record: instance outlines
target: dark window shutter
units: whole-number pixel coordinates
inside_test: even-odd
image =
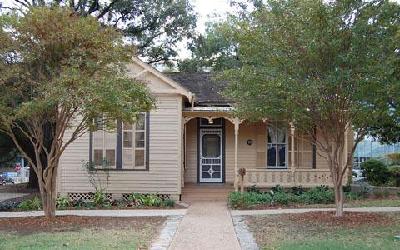
[[[147,112],[146,115],[146,132],[145,136],[146,144],[146,153],[145,151],[146,157],[145,156],[146,161],[145,163],[146,169],[147,170],[149,170],[149,154],[150,136],[150,112]]]

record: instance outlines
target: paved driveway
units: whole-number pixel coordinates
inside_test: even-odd
[[[27,193],[0,193],[0,202],[2,202],[2,201],[14,198],[22,197],[28,195]]]

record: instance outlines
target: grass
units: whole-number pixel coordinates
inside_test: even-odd
[[[0,249],[100,249],[148,249],[152,240],[156,237],[165,218],[159,217],[127,218],[117,217],[93,217],[65,216],[60,216],[51,221],[44,218],[31,217],[21,218],[0,218]]]
[[[345,207],[400,207],[400,198],[391,198],[393,199],[387,198],[383,198],[381,199],[369,199],[359,200],[349,201],[345,203]]]
[[[395,239],[395,235],[400,235],[400,213],[385,213],[385,222],[381,223],[379,218],[375,221],[369,221],[364,224],[352,221],[346,223],[330,224],[318,219],[311,221],[297,217],[289,219],[290,215],[249,216],[246,219],[248,225],[259,245],[263,249],[303,250],[324,249],[330,249],[334,250],[339,249],[351,250],[360,249],[400,249],[400,240]]]
[[[141,248],[145,249],[147,242],[136,232],[128,230],[102,230],[84,229],[80,231],[71,232],[43,233],[38,233],[26,235],[19,235],[7,233],[0,235],[0,249],[109,249],[113,248],[124,249],[136,249]]]
[[[394,239],[394,235],[399,234],[399,227],[397,231],[391,228],[385,227],[371,227],[373,228],[351,229],[343,229],[333,232],[313,236],[309,236],[301,240],[288,240],[278,245],[278,249],[295,250],[330,249],[337,249],[350,250],[361,249],[365,250],[369,249],[373,250],[378,249],[382,249],[391,250],[400,249],[400,240]],[[264,249],[271,249],[267,246],[264,246]]]

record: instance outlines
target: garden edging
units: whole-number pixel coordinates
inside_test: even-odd
[[[300,208],[296,209],[276,209],[254,210],[231,210],[231,215],[234,216],[259,215],[268,215],[279,214],[302,213],[312,212],[329,211],[335,211],[335,208]],[[345,213],[346,212],[400,212],[400,207],[357,207],[355,208],[344,208]]]
[[[71,215],[80,216],[111,217],[154,217],[177,216],[182,216],[186,214],[187,209],[136,209],[134,210],[60,210],[56,211],[56,215],[59,216]],[[31,217],[44,216],[44,211],[25,211],[23,212],[0,212],[0,218],[25,217]]]

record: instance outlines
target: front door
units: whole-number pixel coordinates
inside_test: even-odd
[[[200,131],[200,145],[199,160],[199,181],[205,183],[223,183],[223,161],[222,142],[222,138],[223,134],[221,128],[201,128]]]

